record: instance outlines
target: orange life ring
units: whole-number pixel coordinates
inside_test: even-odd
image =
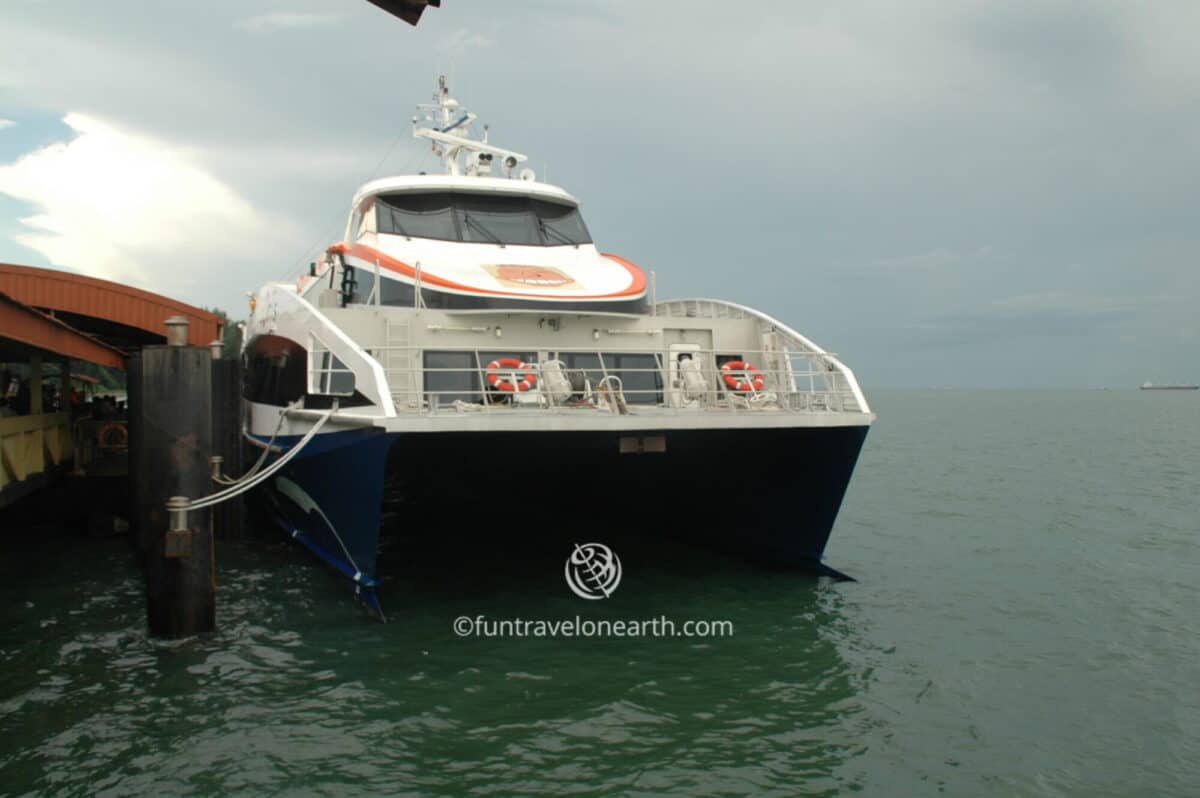
[[[118,422],[110,422],[101,426],[96,433],[97,443],[101,449],[110,450],[115,450],[127,446],[128,442],[128,433],[125,424]],[[115,436],[111,435],[115,432]]]
[[[490,362],[486,368],[486,378],[489,385],[496,390],[507,392],[524,392],[529,390],[537,383],[537,374],[532,370],[533,366],[515,358],[500,358]],[[502,369],[512,370],[507,376],[501,376],[498,372]],[[525,371],[519,378],[515,372]]]
[[[722,377],[724,382],[729,389],[736,392],[761,392],[765,384],[765,377],[757,368],[748,362],[740,361],[728,361],[721,366]],[[737,376],[734,372],[741,372],[744,381]]]

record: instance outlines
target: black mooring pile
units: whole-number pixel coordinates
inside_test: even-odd
[[[127,360],[130,419],[129,458],[132,531],[145,576],[149,630],[154,637],[182,637],[214,631],[216,625],[214,537],[239,537],[244,519],[243,502],[239,497],[209,509],[189,510],[184,521],[168,512],[168,502],[173,496],[198,500],[224,487],[213,481],[212,455],[220,455],[224,474],[241,475],[240,370],[237,360],[216,360],[210,347],[170,345],[149,346]],[[186,341],[186,325],[181,334]]]

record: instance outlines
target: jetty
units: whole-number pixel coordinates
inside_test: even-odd
[[[65,490],[72,505],[86,508],[90,532],[129,532],[146,577],[149,629],[156,636],[178,637],[212,630],[215,626],[214,538],[240,536],[244,514],[239,498],[190,513],[172,513],[168,507],[212,494],[224,473],[241,473],[240,364],[237,357],[222,358],[223,317],[174,299],[116,283],[56,270],[0,263],[0,529],[17,535],[43,494]]]

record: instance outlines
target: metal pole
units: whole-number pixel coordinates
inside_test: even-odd
[[[414,310],[419,310],[421,303],[422,268],[420,261],[417,261],[415,265],[414,292]]]

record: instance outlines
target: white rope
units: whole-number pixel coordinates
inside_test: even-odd
[[[485,406],[482,404],[468,402],[461,400],[455,400],[452,406],[458,413],[469,412],[479,412],[485,410]]]
[[[300,400],[295,402],[289,403],[285,411],[280,413],[278,423],[267,444],[263,448],[263,452],[249,470],[240,478],[230,478],[223,475],[213,475],[213,481],[226,486],[234,486],[255,475],[265,462],[268,455],[273,446],[287,416],[287,411],[299,406]]]
[[[215,505],[241,494],[260,484],[279,470],[298,454],[315,436],[337,409],[336,407],[331,409],[321,416],[303,438],[290,448],[273,464],[261,472],[226,489],[189,503],[178,509],[195,510]],[[280,414],[286,414],[286,410]]]
[[[743,396],[733,392],[728,392],[728,398],[731,406],[754,410],[779,410],[777,394],[770,391],[758,392],[752,390],[751,395]]]

